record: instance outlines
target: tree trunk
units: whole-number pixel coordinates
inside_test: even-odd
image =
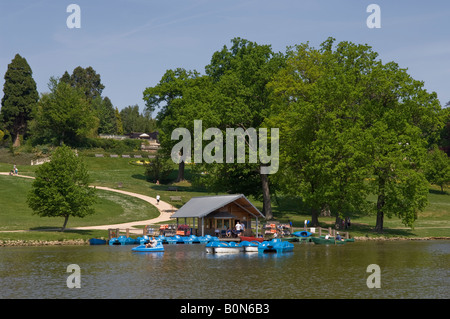
[[[384,214],[383,210],[385,203],[385,180],[382,178],[380,178],[379,183],[378,195],[377,202],[377,216],[375,229],[378,233],[382,233],[383,231]]]
[[[268,176],[267,174],[260,174],[262,184],[263,198],[263,213],[265,216],[266,220],[269,220],[273,218],[273,215],[271,207],[271,201]]]
[[[184,176],[185,162],[183,161],[182,160],[179,164],[178,172],[178,176],[177,177],[176,182],[184,181],[185,180]]]
[[[318,227],[319,225],[319,219],[318,221],[319,214],[319,210],[315,208],[311,208],[311,221],[310,226],[313,227]]]
[[[64,223],[62,227],[61,232],[64,232],[65,229],[69,218],[69,215],[66,215],[65,218]]]
[[[15,137],[13,144],[13,147],[19,147],[21,145],[20,140],[20,134],[16,134]]]

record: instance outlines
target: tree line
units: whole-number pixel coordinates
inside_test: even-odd
[[[67,71],[60,77],[53,77],[49,79],[48,87],[49,91],[39,94],[33,77],[31,68],[25,59],[17,53],[8,67],[4,77],[5,81],[3,88],[4,95],[1,102],[0,119],[0,135],[2,144],[9,140],[14,147],[20,146],[24,141],[28,140],[33,144],[42,144],[82,146],[85,139],[103,134],[121,135],[134,132],[150,132],[156,129],[156,122],[147,111],[140,113],[138,105],[130,105],[119,111],[107,96],[102,96],[102,92],[105,87],[101,82],[101,76],[91,67],[76,67],[70,75]]]
[[[412,227],[418,215],[426,206],[430,182],[442,188],[450,183],[450,161],[443,149],[449,146],[449,108],[442,108],[436,94],[425,89],[423,82],[414,79],[394,62],[383,63],[370,46],[345,41],[338,43],[331,37],[315,48],[306,43],[287,48],[285,52],[273,52],[271,45],[262,45],[240,38],[233,38],[231,44],[213,53],[204,73],[182,68],[167,70],[158,83],[144,90],[145,111],[141,115],[136,105],[118,112],[107,97],[101,97],[103,86],[97,73],[91,68],[76,68],[71,75],[67,71],[59,78],[50,78],[49,92],[38,96],[31,70],[25,59],[16,54],[5,75],[4,95],[0,112],[3,132],[9,132],[12,144],[17,145],[22,136],[38,143],[76,145],[85,137],[101,133],[120,134],[148,124],[155,112],[161,147],[155,167],[164,167],[170,160],[171,150],[178,141],[172,139],[172,132],[179,127],[194,132],[194,120],[202,120],[203,128],[218,128],[225,137],[229,128],[255,128],[279,128],[279,171],[275,174],[263,174],[261,168],[266,165],[257,158],[258,162],[224,160],[219,163],[197,163],[191,166],[193,184],[205,186],[211,192],[243,193],[263,200],[263,214],[270,220],[273,216],[271,198],[280,195],[302,199],[302,208],[311,214],[311,225],[318,225],[320,212],[327,211],[339,221],[348,215],[375,214],[376,230],[382,233],[384,217],[398,216],[405,225]],[[212,139],[200,141],[202,150],[206,145],[215,154],[218,150]],[[185,161],[179,161],[178,182],[184,179]]]
[[[202,120],[203,128],[219,128],[226,137],[226,128],[280,128],[280,170],[274,175],[261,174],[262,163],[195,163],[193,183],[205,186],[211,191],[222,191],[256,196],[263,200],[263,212],[267,218],[272,219],[271,198],[278,194],[300,198],[310,212],[312,225],[318,225],[320,212],[326,210],[336,217],[336,223],[350,214],[376,214],[376,231],[382,232],[384,217],[398,216],[405,225],[412,227],[418,213],[426,207],[430,181],[442,187],[450,182],[449,158],[441,149],[449,146],[449,110],[441,107],[436,93],[425,90],[423,82],[414,79],[394,62],[383,63],[370,46],[345,41],[338,43],[332,38],[327,39],[317,49],[306,43],[287,48],[286,52],[274,52],[270,45],[262,45],[236,37],[231,44],[214,53],[205,68],[205,74],[182,68],[167,70],[157,85],[145,89],[144,98],[148,111],[153,112],[158,109],[157,118],[163,155],[168,158],[171,150],[178,140],[172,140],[171,133],[181,127],[193,132],[194,119]],[[179,163],[178,180],[183,180],[185,164],[183,160]],[[203,147],[215,142],[201,141]]]

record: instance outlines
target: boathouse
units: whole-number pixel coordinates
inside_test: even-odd
[[[193,228],[197,234],[202,236],[207,235],[214,235],[228,228],[232,230],[237,222],[243,224],[245,228],[245,235],[250,235],[252,227],[256,229],[256,237],[258,234],[258,225],[259,219],[266,217],[242,194],[237,194],[233,195],[221,195],[196,197],[192,198],[176,212],[170,218],[176,218],[179,225],[179,218],[184,218],[185,225],[188,218],[192,218],[193,224]]]

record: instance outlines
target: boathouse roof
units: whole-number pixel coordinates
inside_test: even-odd
[[[266,218],[243,194],[236,194],[234,195],[222,195],[210,196],[194,197],[192,198],[176,212],[170,218],[201,218],[213,213],[215,214],[210,217],[223,218],[233,218],[233,216],[226,212],[220,212],[220,208],[221,208],[231,203],[234,203],[242,209],[255,217],[259,217]]]

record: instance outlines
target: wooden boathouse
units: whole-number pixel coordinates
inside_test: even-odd
[[[256,235],[257,237],[259,219],[266,217],[242,194],[236,194],[234,195],[221,195],[196,197],[192,198],[170,217],[177,219],[177,226],[179,223],[179,219],[184,218],[185,225],[187,218],[192,218],[194,232],[199,235],[215,235],[223,231],[228,229],[232,230],[237,222],[243,224],[245,229],[245,235],[251,235],[251,229],[256,228]]]

